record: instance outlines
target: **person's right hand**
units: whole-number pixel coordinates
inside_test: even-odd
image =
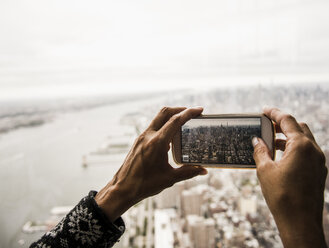
[[[327,169],[325,165],[325,156],[316,142],[308,126],[304,123],[298,123],[293,116],[284,113],[276,108],[265,108],[264,113],[275,122],[277,132],[281,132],[286,136],[286,140],[276,139],[276,148],[284,151],[283,155],[280,161],[272,161],[268,147],[261,138],[253,138],[254,152],[254,157],[257,167],[257,175],[259,179],[262,191],[269,208],[272,213],[278,227],[282,241],[285,247],[327,247],[325,241],[323,231],[322,218],[324,198],[324,190],[327,173]]]
[[[153,120],[149,126],[136,140],[122,165],[111,181],[101,190],[96,195],[95,200],[98,205],[104,212],[112,223],[129,208],[138,202],[150,196],[152,196],[180,181],[189,179],[198,175],[203,175],[207,174],[207,170],[201,166],[184,165],[178,168],[174,168],[169,164],[168,157],[168,152],[170,148],[170,144],[174,136],[186,122],[192,118],[200,115],[204,111],[202,107],[187,108],[183,107],[164,107]]]

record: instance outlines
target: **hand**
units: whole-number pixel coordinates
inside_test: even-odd
[[[164,107],[158,114],[147,129],[138,137],[123,164],[112,180],[96,195],[95,199],[97,203],[105,212],[110,221],[114,221],[133,205],[147,197],[157,194],[177,182],[208,173],[203,167],[186,165],[178,168],[173,168],[168,162],[168,153],[173,136],[178,132],[183,124],[192,118],[200,115],[203,109],[199,107],[186,109],[181,107],[174,108]]]
[[[293,116],[286,114],[275,108],[265,108],[264,113],[275,122],[276,130],[286,136],[286,140],[276,139],[276,148],[284,151],[281,161],[272,161],[269,150],[263,140],[256,138],[253,140],[254,150],[254,157],[257,167],[257,175],[259,179],[262,191],[269,208],[272,213],[278,227],[282,241],[285,247],[326,247],[323,232],[322,217],[324,198],[324,190],[327,173],[327,169],[325,165],[325,156],[316,142],[308,126],[304,123],[297,123]]]

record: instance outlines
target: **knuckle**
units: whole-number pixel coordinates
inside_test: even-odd
[[[274,107],[273,109],[272,107],[269,113],[269,116],[272,118],[276,118],[281,112],[278,108]]]
[[[148,156],[150,152],[150,146],[148,144],[144,143],[141,145],[141,150],[140,151],[143,156]]]
[[[283,114],[282,115],[282,121],[295,121],[295,119],[292,115],[285,113]]]
[[[258,154],[262,154],[266,153],[266,151],[265,147],[261,146],[257,146],[259,147],[256,147],[255,152],[256,156]]]
[[[141,142],[142,151],[146,154],[153,153],[159,148],[159,145],[161,141],[159,136],[157,135],[153,135],[155,136],[150,136],[146,138],[144,138]]]
[[[146,152],[153,148],[157,144],[158,140],[157,136],[151,137],[146,133],[144,132],[137,138],[135,142],[137,147],[138,146],[143,150],[141,151]]]
[[[308,125],[304,122],[300,122],[299,125],[303,128],[308,128]]]
[[[162,131],[158,133],[156,137],[154,143],[156,140],[156,143],[161,143],[166,141],[168,136],[169,135],[165,132]]]
[[[308,152],[313,151],[315,147],[313,142],[309,139],[306,137],[301,137],[295,141],[296,143],[296,149],[297,149],[303,152]]]
[[[171,118],[171,122],[174,124],[179,124],[181,119],[181,116],[176,114],[177,115],[172,116]]]
[[[168,113],[170,109],[169,107],[165,106],[161,108],[160,113],[167,114],[168,114]]]
[[[276,114],[274,113],[279,111],[279,109],[278,108],[274,107],[270,109],[270,113],[271,115]]]
[[[154,146],[158,145],[160,140],[158,136],[153,136],[153,137],[148,140],[147,139],[146,145],[150,147],[154,147]]]
[[[144,133],[140,134],[136,139],[136,143],[139,144],[144,142],[146,138],[146,134]]]

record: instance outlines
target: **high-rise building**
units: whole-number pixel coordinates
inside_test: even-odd
[[[213,219],[207,218],[207,219],[203,217],[195,215],[191,215],[187,216],[187,227],[189,235],[192,245],[193,248],[211,248],[215,247],[215,222]]]
[[[155,248],[173,248],[175,240],[174,239],[174,232],[172,222],[171,220],[174,218],[177,218],[175,209],[156,209],[154,215],[154,221],[155,235],[154,244]]]
[[[256,196],[252,196],[250,197],[241,197],[238,202],[238,206],[239,210],[242,215],[253,214],[255,214],[257,210],[257,198]]]
[[[183,182],[180,182],[171,187],[166,189],[156,196],[156,201],[157,207],[158,209],[173,208],[180,208],[180,196],[185,187]]]
[[[188,190],[184,190],[181,195],[182,207],[182,212],[183,216],[192,215],[202,215],[202,210],[203,196],[204,194],[207,190],[208,186],[204,185],[198,185]]]

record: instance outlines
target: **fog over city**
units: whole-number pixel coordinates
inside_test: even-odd
[[[145,0],[137,1],[99,1],[95,4],[85,0],[68,2],[61,0],[50,2],[39,0],[28,1],[24,0],[15,1],[5,0],[0,2],[0,29],[1,33],[0,48],[0,100],[64,97],[94,95],[102,93],[131,93],[190,88],[201,88],[264,83],[279,84],[299,82],[324,82],[329,79],[329,32],[328,1],[318,0],[287,0],[251,1],[235,0],[179,1],[152,2]]]

